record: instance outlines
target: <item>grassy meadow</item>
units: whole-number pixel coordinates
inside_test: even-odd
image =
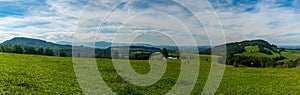
[[[33,55],[0,53],[0,94],[83,94],[83,93],[78,83],[73,69],[72,58],[56,57]],[[253,95],[264,94],[295,94],[300,93],[300,68],[237,68],[230,66],[226,66],[224,76],[220,85],[216,93],[217,95],[238,94],[249,94]],[[167,69],[163,77],[156,83],[150,86],[139,87],[128,83],[118,76],[110,59],[96,59],[98,68],[107,85],[117,94],[151,94],[158,95],[167,93],[175,84],[179,74],[181,65],[180,60],[167,60],[168,64]],[[210,56],[202,55],[200,57],[200,69],[197,83],[192,93],[196,95],[200,94],[206,82],[210,69]],[[150,65],[148,64],[148,60],[131,60],[131,65],[138,73],[145,74],[150,71]],[[289,52],[282,54],[288,56],[294,54]],[[182,64],[186,66],[190,64]]]
[[[257,57],[264,57],[271,58],[278,57],[281,55],[279,54],[274,52],[266,48],[265,49],[272,52],[272,55],[270,55],[263,53],[259,52],[259,47],[257,46],[246,46],[245,48],[246,50],[247,51],[240,54],[235,54],[238,55],[247,56],[251,56],[255,55]]]

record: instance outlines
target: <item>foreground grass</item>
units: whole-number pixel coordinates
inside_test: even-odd
[[[35,94],[77,94],[82,92],[78,84],[76,79],[71,61],[71,58],[49,57],[45,56],[31,55],[24,55],[14,54],[0,53],[0,94],[30,94],[28,93]]]
[[[52,57],[33,55],[24,55],[0,53],[0,94],[83,94],[80,88],[75,75],[72,62],[72,58]],[[285,69],[279,68],[235,68],[227,65],[226,68],[223,79],[216,94],[250,94],[254,95],[259,94],[296,94],[300,93],[300,69],[296,68]],[[173,86],[176,83],[180,69],[181,64],[179,60],[168,60],[168,66],[164,76],[156,83],[150,86],[139,87],[128,83],[118,76],[114,69],[110,59],[97,59],[97,64],[100,72],[109,87],[118,94],[166,94]],[[210,70],[210,57],[206,56],[200,56],[201,65],[198,80],[192,94],[200,94],[204,86]],[[138,73],[144,74],[151,71],[147,60],[132,60],[131,64]]]

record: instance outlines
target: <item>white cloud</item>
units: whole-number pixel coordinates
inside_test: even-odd
[[[300,33],[299,30],[298,26],[300,25],[299,18],[300,14],[296,13],[295,12],[293,8],[283,7],[276,7],[276,4],[273,2],[260,2],[254,7],[261,11],[255,12],[247,12],[235,13],[231,11],[218,11],[218,13],[221,18],[223,24],[225,28],[225,32],[227,36],[227,40],[230,41],[238,41],[248,39],[264,39],[270,41],[271,43],[278,44],[295,44],[300,43],[300,41],[294,38],[284,36],[284,34],[291,34]]]
[[[192,0],[188,1],[184,0],[175,0],[180,4],[189,9],[193,14],[190,14],[187,10],[177,6],[176,4],[159,4],[149,5],[149,8],[141,8],[143,7],[147,7],[148,5],[138,7],[133,4],[135,3],[127,3],[124,7],[119,10],[117,10],[108,17],[105,25],[102,28],[107,30],[106,33],[101,33],[95,35],[101,22],[105,16],[112,11],[112,9],[126,0],[90,0],[90,2],[73,0],[46,0],[44,6],[40,6],[28,7],[25,16],[14,16],[0,17],[0,34],[6,36],[1,38],[0,42],[10,39],[17,36],[30,37],[56,42],[61,41],[72,41],[72,37],[76,28],[80,35],[75,37],[81,40],[88,41],[93,41],[96,35],[98,40],[112,41],[115,32],[120,28],[122,39],[125,39],[132,36],[137,30],[142,31],[137,33],[143,33],[149,31],[158,31],[166,34],[171,37],[176,37],[189,43],[192,34],[198,42],[196,44],[209,44],[207,36],[213,37],[213,44],[220,44],[224,42],[218,20],[213,10],[211,10],[207,0]],[[225,35],[228,42],[237,41],[248,39],[255,39],[260,38],[265,39],[275,44],[295,44],[300,43],[298,39],[300,35],[299,29],[300,19],[296,9],[289,7],[278,7],[274,0],[272,1],[261,1],[256,4],[252,4],[250,5],[244,4],[240,6],[230,7],[224,6],[219,3],[213,3],[212,6],[217,6],[216,11],[220,20],[224,26]],[[207,31],[205,31],[201,24],[192,16],[196,15],[200,20]],[[252,7],[256,10],[248,12],[243,9]],[[190,29],[191,35],[187,33],[186,29],[183,25]],[[13,2],[13,0],[0,0],[0,2]],[[292,7],[297,7],[297,2],[293,2]],[[142,12],[145,14],[136,15],[135,14]],[[231,0],[227,0],[227,2],[232,2]],[[161,10],[158,12],[155,10]],[[119,27],[123,24],[123,27]],[[81,37],[87,37],[85,39]],[[85,6],[87,4],[90,6]]]

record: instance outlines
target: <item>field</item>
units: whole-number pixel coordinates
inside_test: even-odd
[[[282,54],[282,55],[287,58],[293,60],[300,58],[299,54],[300,56],[300,50],[288,50],[280,53]]]
[[[277,53],[275,53],[272,51],[272,55],[269,55],[264,53],[260,53],[259,51],[259,47],[257,46],[246,46],[245,48],[246,50],[247,51],[240,54],[236,54],[238,55],[249,56],[251,56],[255,55],[257,57],[264,57],[271,58],[278,57],[281,55]],[[265,49],[270,51],[272,50],[270,50],[266,48]]]
[[[83,93],[78,83],[73,69],[72,58],[54,57],[31,55],[22,55],[16,54],[0,53],[0,94],[83,94]],[[223,79],[216,93],[217,94],[250,94],[254,95],[265,94],[295,94],[300,93],[300,68],[235,68],[227,65],[226,68]],[[163,94],[169,91],[175,85],[179,73],[181,64],[179,60],[168,60],[168,64],[167,69],[163,77],[156,83],[150,86],[139,87],[128,83],[120,78],[115,71],[110,59],[97,59],[97,65],[102,76],[109,87],[118,94],[155,94],[153,95]],[[200,61],[201,61],[199,74],[197,82],[192,94],[200,94],[206,82],[210,69],[210,56],[200,55]],[[131,64],[136,71],[143,74],[149,72],[150,68],[147,60],[132,60]],[[190,64],[182,64],[186,66]]]

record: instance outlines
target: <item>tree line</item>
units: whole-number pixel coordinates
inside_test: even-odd
[[[238,55],[230,55],[226,57],[226,62],[224,56],[219,59],[219,63],[221,63],[229,65],[233,65],[235,67],[239,67],[243,66],[250,67],[263,67],[261,68],[270,67],[280,67],[289,68],[298,67],[296,66],[300,65],[300,58],[295,60],[291,60],[283,62],[284,61],[280,62],[279,60],[287,59],[285,57],[281,56],[276,57],[272,58],[264,57],[246,56]]]
[[[167,58],[168,57],[168,53],[169,53],[167,49],[165,48],[163,48],[159,51],[155,50],[146,52],[142,51],[138,50],[140,51],[130,51],[128,57],[129,59],[140,60],[147,60],[151,57],[152,53],[156,52],[160,52],[163,56],[163,57]],[[121,55],[123,54],[119,53],[117,52],[119,51],[114,51],[112,55],[113,56],[108,57],[111,58],[118,59],[122,59],[127,58]]]
[[[41,55],[54,56],[54,51],[53,49],[48,47],[46,48],[41,47],[36,49],[34,47],[28,46],[22,47],[19,45],[11,45],[7,46],[0,46],[0,52],[10,53],[23,54],[30,54]],[[60,49],[58,52],[58,56],[65,57],[67,56],[66,49]]]
[[[62,56],[60,57],[72,56],[71,52],[69,52],[73,50],[65,49],[60,49],[55,52],[55,50],[51,48],[47,47],[48,48],[38,47],[40,48],[35,48],[31,46],[12,45],[0,45],[0,52],[10,53],[23,54],[45,55],[48,56]],[[165,48],[161,49],[157,48],[146,47],[136,46],[132,46],[131,48],[130,46],[128,58],[131,59],[144,60],[149,59],[152,53],[155,52],[161,52],[167,59],[168,55],[168,50]],[[110,48],[106,49],[102,49],[85,47],[78,47],[77,46],[78,50],[95,49],[95,55],[85,54],[81,54],[79,53],[75,54],[75,57],[83,57],[92,58],[90,57],[97,58],[115,58],[117,59],[124,58],[124,54],[120,51],[112,51],[112,49]],[[119,47],[122,48],[124,47]]]

